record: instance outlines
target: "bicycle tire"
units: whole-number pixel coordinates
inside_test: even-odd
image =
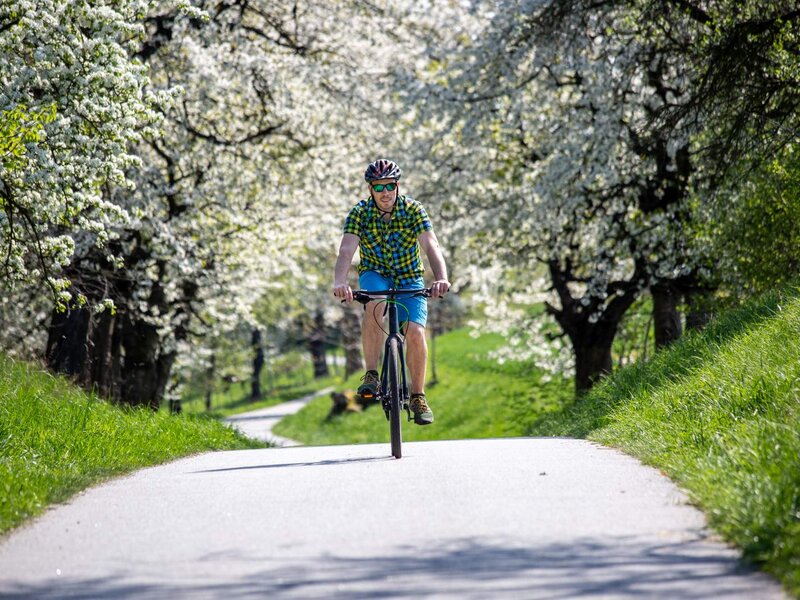
[[[392,455],[397,459],[401,458],[402,454],[401,445],[402,447],[401,408],[402,403],[401,395],[399,370],[400,366],[398,345],[396,340],[392,339],[389,345],[388,367],[389,371],[388,375],[390,418],[390,438]]]

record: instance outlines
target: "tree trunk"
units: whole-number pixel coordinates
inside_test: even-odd
[[[115,393],[115,378],[118,371],[116,358],[119,354],[120,335],[116,335],[117,320],[109,311],[105,311],[98,316],[91,319],[90,346],[85,373],[84,386],[93,388],[98,395],[104,398],[112,398]]]
[[[122,339],[124,358],[121,365],[121,401],[132,406],[146,406],[155,410],[159,408],[163,393],[166,388],[168,374],[175,355],[159,355],[160,340],[156,326],[141,320],[132,320],[125,318],[122,323],[123,332]]]
[[[61,312],[54,310],[51,317],[51,321],[48,331],[48,338],[46,352],[46,358],[48,366],[53,371],[75,377],[79,377],[82,373],[86,362],[89,330],[91,314],[87,308],[79,308]]]
[[[687,307],[686,318],[686,329],[692,331],[697,331],[703,329],[712,318],[712,314],[709,309],[710,302],[706,293],[695,288],[686,291],[684,296]]]
[[[547,303],[545,308],[555,319],[572,344],[575,361],[575,391],[578,398],[591,388],[596,381],[612,370],[611,348],[621,320],[634,301],[638,293],[635,273],[631,281],[614,283],[613,299],[604,304],[596,298],[577,299],[572,296],[568,284],[572,280],[570,264],[563,266],[554,260],[549,262],[549,270],[554,288],[558,294],[562,305],[561,310]]]
[[[431,369],[431,378],[430,385],[432,386],[438,384],[437,365],[436,343],[437,331],[436,327],[434,326],[430,329],[431,343],[430,345],[431,349],[430,357]]]
[[[572,340],[575,359],[575,387],[576,397],[582,396],[602,377],[610,373],[612,369],[612,359],[611,352],[614,335],[609,333],[598,327],[587,327],[584,334]]]
[[[173,351],[168,353],[161,352],[157,361],[156,370],[158,379],[155,388],[155,392],[150,405],[153,410],[158,410],[166,392],[169,383],[170,377],[177,353]]]
[[[209,365],[206,371],[206,378],[205,382],[206,386],[205,393],[205,407],[206,411],[210,411],[212,407],[212,397],[216,368],[216,357],[213,353],[210,358]]]
[[[309,350],[312,358],[314,377],[317,378],[328,377],[329,371],[326,359],[326,336],[324,316],[320,310],[315,316],[313,323],[313,328],[309,340]]]
[[[265,362],[264,352],[262,344],[262,336],[261,331],[253,328],[251,340],[251,344],[254,350],[253,364],[253,371],[251,379],[251,393],[250,398],[254,401],[261,399],[263,395],[260,382],[261,373]]]
[[[656,348],[663,348],[680,338],[682,331],[681,317],[678,309],[678,305],[681,299],[681,294],[675,286],[668,282],[653,285],[650,289],[653,300],[653,316],[655,343]]]
[[[174,353],[160,354],[160,340],[156,326],[140,320],[134,321],[119,311],[115,316],[108,312],[95,316],[87,309],[83,308],[60,313],[53,312],[49,329],[46,355],[49,368],[76,378],[77,382],[85,388],[113,401],[138,406],[146,406],[158,410],[167,385],[174,358]]]
[[[356,311],[345,309],[344,315],[341,322],[341,327],[345,357],[345,379],[355,373],[362,371],[364,367],[362,356],[360,330],[361,332],[359,315]]]

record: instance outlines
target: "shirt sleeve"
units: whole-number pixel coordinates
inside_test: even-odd
[[[362,233],[362,211],[360,205],[356,205],[351,209],[346,218],[344,224],[344,229],[343,233],[349,233],[361,237]]]
[[[413,213],[413,217],[411,222],[413,233],[417,236],[426,231],[432,230],[432,225],[429,217],[424,207],[420,203],[415,203],[416,210]]]

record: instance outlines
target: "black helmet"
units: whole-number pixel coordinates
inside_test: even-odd
[[[401,168],[395,163],[385,159],[378,159],[367,167],[365,174],[365,180],[370,183],[373,181],[383,179],[392,179],[399,180],[401,176]]]

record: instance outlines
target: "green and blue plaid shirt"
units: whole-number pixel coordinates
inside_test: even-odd
[[[421,233],[431,230],[432,226],[426,211],[418,201],[403,195],[398,195],[394,211],[389,221],[383,221],[380,211],[372,198],[362,200],[352,208],[345,221],[344,232],[356,235],[360,238],[359,247],[360,258],[359,273],[367,271],[375,271],[384,276],[393,279],[396,285],[407,285],[424,274],[424,268],[417,239]]]

